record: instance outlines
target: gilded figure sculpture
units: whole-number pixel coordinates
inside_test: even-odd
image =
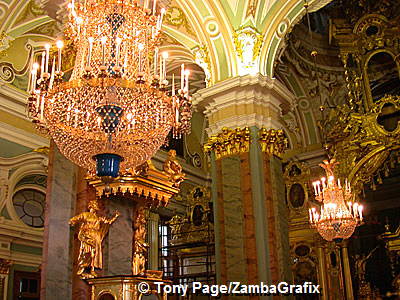
[[[180,238],[181,236],[181,230],[184,224],[185,220],[185,219],[183,216],[179,215],[174,215],[167,223],[169,226],[170,224],[171,230],[172,240],[176,240]]]
[[[168,153],[168,157],[163,166],[163,171],[168,175],[170,180],[173,182],[173,186],[175,187],[179,187],[180,183],[185,179],[185,173],[182,172],[183,170],[176,157],[176,151],[171,149]]]
[[[226,157],[234,155],[238,155],[249,151],[250,141],[250,131],[248,127],[242,128],[231,129],[224,127],[220,133],[216,135],[210,137],[207,143],[203,147],[205,153],[210,153],[214,150],[217,160]]]
[[[146,255],[149,245],[145,242],[146,238],[146,229],[145,208],[140,206],[136,212],[136,217],[134,221],[134,249],[132,264],[132,271],[133,275],[144,275],[146,268],[145,269],[146,259]]]
[[[280,129],[276,130],[277,129],[271,129],[261,128],[259,132],[259,140],[261,147],[262,152],[265,152],[280,157],[288,147],[288,140],[285,135],[284,131]]]
[[[115,212],[113,217],[109,218],[98,215],[99,209],[98,202],[95,200],[91,200],[88,204],[88,212],[84,212],[70,219],[69,224],[73,226],[79,225],[78,239],[80,242],[80,247],[78,259],[78,268],[77,275],[83,278],[92,278],[97,277],[95,269],[102,269],[102,242],[108,231],[110,226],[121,214],[117,211]]]
[[[357,276],[360,283],[363,282],[365,282],[366,266],[367,261],[368,261],[374,252],[376,251],[379,246],[377,246],[367,255],[355,255],[355,267]]]

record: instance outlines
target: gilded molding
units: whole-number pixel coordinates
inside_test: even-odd
[[[334,19],[332,24],[331,33],[331,38],[335,39],[339,45],[341,58],[345,68],[345,77],[349,94],[349,101],[353,109],[358,109],[362,104],[367,112],[373,107],[376,100],[373,99],[372,90],[369,77],[371,75],[369,69],[371,58],[377,54],[384,53],[393,57],[393,63],[395,63],[400,54],[400,37],[399,39],[400,28],[395,17],[391,19],[386,18],[382,13],[382,7],[374,7],[372,11],[364,7],[365,13],[359,16],[359,6],[350,5],[351,16],[354,16],[352,23],[345,19]],[[357,11],[353,11],[354,7],[358,7]]]
[[[259,141],[261,146],[262,152],[268,153],[276,156],[281,157],[288,146],[288,140],[285,135],[284,131],[280,129],[276,130],[277,129],[270,129],[262,128],[259,132]]]
[[[243,153],[249,152],[250,141],[251,139],[250,135],[250,131],[248,127],[242,129],[238,127],[235,130],[224,127],[220,133],[216,135],[211,136],[208,141],[204,146],[204,152],[207,153],[214,151],[216,156],[216,160],[226,157]]]
[[[322,125],[327,132],[328,143],[334,143],[333,151],[335,159],[341,162],[337,169],[339,177],[348,177],[356,191],[361,191],[363,184],[370,182],[373,190],[375,186],[374,177],[378,177],[378,184],[381,180],[381,169],[390,157],[391,151],[400,149],[400,127],[398,123],[396,127],[389,127],[384,118],[390,117],[400,110],[400,96],[386,96],[375,103],[367,113],[355,113],[346,105],[340,107],[329,115],[327,121]],[[388,173],[387,169],[384,173]]]
[[[205,76],[206,87],[210,86],[211,82],[211,62],[208,49],[207,50],[207,46],[203,45],[202,46],[198,46],[192,49],[196,63],[203,69]]]

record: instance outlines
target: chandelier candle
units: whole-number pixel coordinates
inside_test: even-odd
[[[323,176],[320,181],[313,182],[314,191],[316,200],[321,202],[320,211],[318,214],[316,207],[309,208],[309,220],[311,225],[317,229],[317,230],[323,238],[329,241],[333,240],[338,241],[349,238],[353,233],[356,227],[361,224],[363,218],[362,214],[363,206],[352,200],[356,197],[352,193],[350,185],[346,178],[344,190],[339,179],[336,183],[333,171],[337,163],[334,159],[330,161],[325,160],[320,166],[325,169],[328,180]]]
[[[169,93],[166,68],[168,53],[159,50],[161,27],[165,9],[161,9],[158,15],[155,0],[151,11],[148,7],[150,2],[145,0],[145,6],[140,6],[138,1],[130,0],[76,0],[68,3],[69,13],[66,34],[76,50],[75,64],[68,82],[63,81],[62,55],[64,44],[61,39],[56,42],[57,52],[55,57],[50,58],[51,46],[47,45],[42,53],[40,68],[35,60],[31,72],[30,96],[28,100],[28,115],[41,131],[49,134],[64,155],[77,164],[100,176],[118,177],[120,168],[122,172],[131,172],[138,166],[151,158],[164,142],[171,129],[174,137],[179,137],[190,132],[191,106],[189,91],[189,71],[182,66],[182,87],[180,91]],[[47,74],[51,58],[53,62],[51,73]],[[37,79],[39,70],[41,79]]]

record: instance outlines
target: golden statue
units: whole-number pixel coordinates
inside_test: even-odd
[[[181,236],[181,230],[184,224],[185,220],[185,219],[183,216],[179,215],[174,215],[167,223],[169,226],[170,224],[171,230],[172,240],[176,240],[180,238]]]
[[[80,223],[78,237],[80,243],[80,247],[78,261],[78,269],[77,274],[83,278],[92,278],[97,276],[95,269],[102,269],[102,242],[111,224],[119,217],[120,213],[117,210],[112,218],[103,217],[98,214],[99,208],[96,200],[91,200],[88,204],[89,212],[84,212],[70,219],[69,225],[74,226]]]
[[[355,268],[356,274],[360,283],[365,281],[366,267],[367,260],[368,260],[377,249],[380,246],[378,245],[367,255],[362,255],[356,254],[355,257]]]
[[[164,163],[163,167],[163,171],[167,174],[175,187],[179,187],[180,183],[184,180],[186,174],[181,171],[183,170],[176,157],[176,152],[175,150],[171,150],[167,153],[169,154],[167,159]]]
[[[133,275],[144,275],[145,271],[146,255],[148,245],[145,241],[146,237],[146,226],[145,211],[144,207],[140,207],[136,212],[136,217],[134,221],[134,249],[132,265],[132,271]]]

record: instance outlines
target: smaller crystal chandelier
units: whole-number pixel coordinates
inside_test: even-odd
[[[309,208],[309,220],[312,226],[316,228],[320,235],[327,241],[340,241],[349,238],[353,233],[356,227],[361,224],[363,218],[362,214],[363,206],[353,201],[354,197],[350,185],[346,179],[344,187],[342,187],[339,178],[336,182],[333,171],[338,162],[333,159],[331,161],[325,160],[319,165],[325,169],[327,177],[322,177],[321,180],[313,182],[315,197],[321,204],[319,212],[315,207]]]

